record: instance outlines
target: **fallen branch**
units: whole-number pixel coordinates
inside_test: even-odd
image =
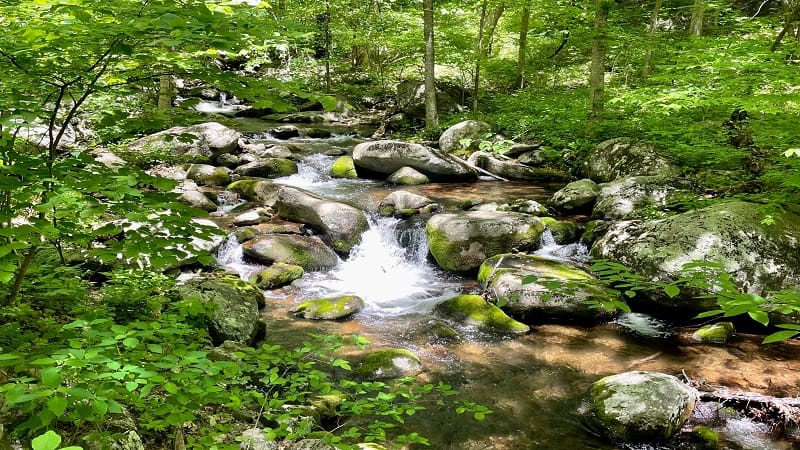
[[[748,416],[785,429],[789,426],[800,426],[800,398],[782,398],[746,392],[731,391],[725,388],[708,391],[699,391],[700,400],[720,403],[732,407]]]

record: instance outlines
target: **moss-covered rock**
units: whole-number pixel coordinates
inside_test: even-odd
[[[474,326],[482,331],[492,333],[502,333],[523,334],[531,330],[528,326],[513,319],[507,315],[499,308],[488,302],[478,295],[460,295],[438,304],[435,308],[435,313],[439,316],[465,325]]]
[[[326,320],[335,320],[345,318],[363,309],[365,305],[364,300],[357,296],[353,295],[345,295],[336,297],[312,299],[306,300],[302,302],[292,309],[292,313],[307,319]]]
[[[253,161],[238,166],[233,172],[241,176],[268,178],[277,178],[291,175],[298,172],[298,165],[293,161],[286,158],[260,158]]]
[[[384,198],[380,203],[378,209],[381,215],[387,216],[408,217],[419,213],[421,209],[431,204],[433,202],[426,197],[405,191],[399,190],[391,193]]]
[[[299,266],[285,263],[278,262],[259,272],[250,280],[262,289],[274,289],[288,284],[302,277],[304,273],[303,268]]]
[[[656,372],[633,371],[605,377],[592,384],[579,411],[587,426],[594,431],[614,442],[656,442],[668,440],[676,433],[691,415],[698,396],[695,390],[680,382],[676,377]]]
[[[429,177],[410,167],[402,167],[388,177],[387,180],[392,183],[400,185],[411,186],[426,184],[430,183]]]
[[[487,134],[491,139],[491,125],[481,121],[471,120],[467,120],[458,123],[450,127],[442,133],[439,139],[439,147],[442,151],[450,153],[461,153],[468,154],[479,149],[480,143],[487,139]],[[466,147],[462,143],[467,143]]]
[[[570,183],[555,193],[551,198],[549,202],[551,206],[559,211],[567,213],[584,212],[590,211],[601,190],[596,183],[589,179],[582,179]]]
[[[662,150],[650,144],[625,137],[605,141],[597,145],[587,156],[583,166],[584,175],[596,182],[609,182],[621,178],[636,176],[650,176],[671,177],[679,173],[678,169],[665,158]]]
[[[617,220],[626,217],[637,209],[660,207],[665,206],[668,196],[677,189],[671,185],[675,182],[661,177],[647,176],[641,176],[622,179],[600,185],[600,190],[590,216],[595,219]]]
[[[409,350],[402,348],[384,348],[368,353],[361,361],[354,370],[353,374],[360,379],[372,381],[379,380],[383,380],[416,375],[422,371],[423,367],[419,357]]]
[[[697,450],[717,450],[719,447],[719,434],[708,426],[699,425],[692,428],[691,435],[691,441],[697,446]]]
[[[243,197],[249,200],[265,206],[273,206],[277,200],[277,196],[279,185],[274,184],[270,181],[261,179],[242,179],[234,182],[227,186],[228,189],[239,194]]]
[[[269,264],[280,262],[300,266],[306,271],[312,271],[329,269],[337,265],[339,260],[336,254],[323,242],[319,238],[306,236],[269,234],[257,236],[243,243],[243,252],[244,256],[262,263]]]
[[[210,161],[220,154],[232,152],[237,148],[241,134],[216,122],[210,122],[184,127],[176,127],[136,140],[129,145],[130,149],[140,152],[145,151],[159,151],[168,150],[175,156],[182,155],[187,162]],[[186,136],[192,139],[177,139]]]
[[[223,167],[218,167],[205,164],[191,164],[187,170],[186,177],[194,181],[200,185],[225,186],[231,183],[230,169]]]
[[[352,156],[341,156],[334,161],[330,170],[330,176],[333,178],[358,178],[358,176],[353,160]]]
[[[518,199],[508,203],[498,206],[497,211],[507,211],[518,212],[538,216],[544,216],[548,214],[547,208],[539,202],[529,199]]]
[[[574,242],[578,239],[579,233],[581,231],[580,227],[576,222],[568,221],[560,221],[550,217],[542,217],[542,220],[551,234],[556,244],[565,245]]]
[[[697,330],[692,335],[692,339],[696,342],[718,344],[725,344],[729,339],[735,335],[735,328],[732,322],[718,322],[716,323],[703,326]]]
[[[439,214],[432,217],[427,223],[426,230],[430,251],[439,266],[447,270],[462,272],[478,268],[486,258],[515,250],[525,250],[537,247],[545,227],[540,218],[525,214],[509,212],[483,211],[469,211],[452,214]]]

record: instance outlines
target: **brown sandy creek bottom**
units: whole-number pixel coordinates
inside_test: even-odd
[[[372,340],[367,350],[383,347],[404,347],[418,353],[426,369],[418,378],[423,382],[443,381],[452,385],[459,393],[459,399],[480,403],[495,411],[481,422],[447,409],[430,408],[407,419],[405,432],[416,431],[430,440],[432,449],[612,449],[617,447],[599,440],[582,428],[575,414],[583,394],[593,382],[604,376],[631,370],[656,371],[690,378],[708,385],[783,397],[800,396],[800,342],[787,342],[771,345],[760,345],[760,336],[738,335],[725,345],[682,345],[653,342],[628,334],[615,324],[605,324],[587,328],[563,325],[540,325],[524,336],[505,339],[469,333],[460,342],[447,344],[431,343],[424,333],[417,332],[431,316],[372,317],[358,314],[346,321],[309,321],[293,317],[289,311],[296,302],[291,288],[285,291],[276,291],[268,297],[264,317],[267,324],[267,342],[295,347],[311,333],[359,334]],[[790,442],[772,441],[770,449],[795,449]],[[641,446],[632,448],[673,448]],[[723,446],[719,448],[743,448]]]

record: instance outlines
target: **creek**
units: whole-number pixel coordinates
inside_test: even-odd
[[[434,406],[407,419],[404,432],[416,431],[430,439],[432,449],[610,449],[619,448],[595,437],[582,427],[575,412],[589,385],[604,376],[630,370],[650,370],[679,375],[683,373],[712,384],[776,394],[793,391],[797,379],[792,374],[800,354],[796,345],[787,351],[758,345],[759,338],[740,335],[728,346],[681,345],[674,340],[671,325],[643,315],[633,315],[589,328],[559,324],[537,324],[528,335],[511,338],[485,335],[471,329],[459,329],[461,339],[453,343],[429,338],[432,306],[459,293],[481,293],[476,281],[439,270],[429,259],[423,221],[379,217],[374,213],[380,200],[396,188],[382,181],[331,179],[327,173],[335,157],[326,155],[350,151],[355,142],[350,136],[335,136],[329,140],[292,139],[293,150],[302,149],[299,173],[273,181],[306,189],[326,198],[348,203],[369,213],[370,228],[348,258],[329,271],[308,273],[292,286],[265,292],[267,304],[263,314],[267,325],[267,341],[294,347],[310,333],[360,334],[372,340],[370,348],[405,347],[418,354],[426,367],[419,380],[452,384],[463,400],[480,403],[495,411],[480,422]],[[430,198],[446,207],[472,202],[505,202],[522,198],[543,202],[559,187],[483,180],[473,183],[432,184],[401,188]],[[365,299],[366,308],[346,321],[309,321],[293,317],[288,311],[302,299],[352,293]],[[744,418],[719,428],[723,448],[789,449],[792,444],[771,439],[769,431]],[[232,236],[218,252],[219,263],[246,279],[261,267],[243,261],[241,247]],[[566,249],[543,241],[543,251],[585,259],[585,253],[574,247]],[[641,446],[625,448],[679,448]]]

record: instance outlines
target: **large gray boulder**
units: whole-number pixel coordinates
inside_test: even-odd
[[[410,167],[422,173],[434,181],[477,181],[477,175],[476,171],[460,160],[435,149],[419,144],[390,140],[365,142],[356,146],[353,151],[353,161],[361,174],[361,169],[385,177],[404,167]]]
[[[264,334],[264,325],[259,320],[259,305],[264,304],[264,298],[260,289],[254,285],[233,277],[221,277],[219,278],[200,278],[192,279],[177,288],[178,295],[184,299],[196,299],[205,304],[214,305],[213,311],[208,323],[208,329],[214,345],[219,345],[227,340],[238,342],[245,345],[252,345]]]
[[[398,214],[408,216],[415,214],[421,209],[432,203],[430,199],[426,197],[406,191],[399,190],[391,193],[382,200],[379,205],[379,212],[385,216],[390,216],[394,214]]]
[[[596,183],[589,179],[581,179],[568,184],[558,191],[554,193],[549,202],[551,206],[559,211],[568,213],[575,212],[583,212],[591,209],[600,192],[600,188]]]
[[[500,177],[511,180],[535,182],[554,181],[564,181],[570,178],[568,175],[552,169],[531,167],[510,159],[500,159],[495,157],[488,152],[478,151],[471,154],[467,160],[470,164]]]
[[[280,262],[302,267],[306,271],[314,271],[330,269],[336,266],[339,260],[337,256],[321,239],[314,237],[286,234],[269,234],[256,236],[243,244],[243,254],[247,257],[267,265]]]
[[[279,216],[287,220],[303,223],[320,233],[323,240],[339,253],[347,253],[360,242],[361,234],[369,228],[367,217],[363,211],[346,204],[321,198],[309,192],[294,187],[282,186],[278,192],[278,197],[275,208]]]
[[[231,182],[230,169],[224,167],[220,167],[204,164],[192,164],[187,170],[186,177],[194,181],[199,185],[222,186],[226,186]]]
[[[684,264],[699,260],[721,265],[733,278],[744,292],[754,293],[800,286],[800,216],[788,212],[776,217],[773,224],[763,224],[764,215],[757,204],[736,201],[723,203],[657,220],[645,221],[625,221],[614,224],[592,247],[591,253],[595,258],[608,259],[627,265],[633,271],[654,280],[667,282],[677,279]],[[682,295],[673,298],[651,295],[650,299],[663,307],[669,306],[687,310],[691,314],[714,307],[714,300],[698,300]]]
[[[645,205],[650,206],[665,206],[668,196],[677,189],[669,184],[666,178],[649,176],[640,176],[617,180],[599,185],[600,191],[597,196],[591,215],[592,219],[618,220],[623,218],[634,211],[638,207]]]
[[[615,442],[656,442],[668,440],[680,429],[693,412],[698,393],[692,388],[680,382],[676,377],[656,372],[632,371],[603,378],[592,384],[579,411],[584,421],[590,429]]]
[[[624,137],[605,141],[597,145],[587,156],[583,164],[583,172],[586,177],[600,183],[633,176],[652,176],[671,177],[680,173],[678,169],[669,162],[662,154],[662,150],[650,144]]]
[[[447,270],[460,272],[474,269],[480,266],[484,260],[492,256],[517,250],[526,250],[534,248],[538,245],[545,226],[540,218],[526,214],[509,212],[485,211],[469,211],[460,213],[435,215],[427,223],[426,230],[430,251],[439,266]]]
[[[396,102],[398,110],[412,119],[424,119],[425,115],[425,86],[423,81],[419,80],[406,80],[399,83],[396,88]],[[437,109],[440,114],[449,114],[463,110],[459,102],[462,96],[457,94],[456,89],[449,89],[445,84],[437,83]]]
[[[147,151],[167,151],[176,156],[185,156],[188,162],[204,162],[212,160],[222,153],[228,153],[237,149],[240,133],[216,122],[209,122],[201,124],[183,127],[176,127],[144,137],[133,142],[129,146],[130,150]]]
[[[486,139],[486,135],[492,132],[491,126],[485,122],[473,120],[468,120],[457,123],[443,132],[439,139],[439,148],[444,152],[450,153],[456,151],[465,149],[461,141],[467,139],[471,143],[465,148],[473,151],[478,150],[480,142]]]
[[[487,259],[479,269],[478,280],[495,302],[501,305],[503,310],[516,319],[528,324],[556,321],[563,322],[594,323],[612,318],[617,311],[591,307],[586,301],[608,299],[612,296],[592,275],[577,267],[541,256],[521,254],[500,254]],[[535,277],[535,281],[523,283],[524,278]]]

